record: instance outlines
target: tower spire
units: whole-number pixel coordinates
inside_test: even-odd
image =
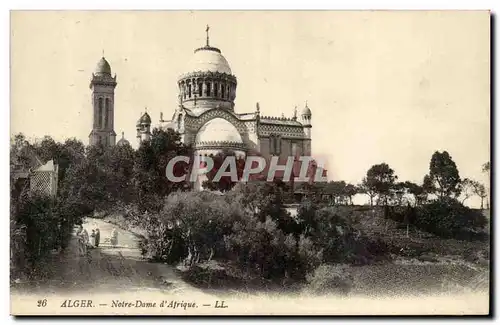
[[[206,46],[209,47],[209,30],[210,28],[208,24],[207,23],[206,30]]]
[[[104,53],[104,49],[102,49],[102,57],[104,58],[105,57]]]

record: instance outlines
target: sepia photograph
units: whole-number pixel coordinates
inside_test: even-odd
[[[316,11],[16,10],[10,11],[10,314],[16,316],[59,315],[258,316],[367,316],[490,315],[491,215],[491,12],[486,10],[372,11]]]

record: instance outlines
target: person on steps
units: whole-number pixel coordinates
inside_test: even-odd
[[[100,238],[100,232],[99,228],[96,228],[95,231],[95,247],[98,247],[99,246]]]
[[[117,228],[113,228],[111,235],[110,241],[112,246],[117,246],[118,244],[118,233],[116,229]]]
[[[89,245],[91,248],[95,247],[96,238],[96,234],[94,229],[93,229],[90,236],[90,240]]]
[[[84,229],[82,225],[79,225],[78,228],[77,235],[76,233],[78,240],[78,245],[80,256],[85,256],[87,252],[87,246],[89,242],[89,237],[88,233],[85,228]]]

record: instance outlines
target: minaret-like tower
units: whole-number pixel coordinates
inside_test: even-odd
[[[302,111],[301,118],[301,122],[303,126],[306,138],[304,141],[304,155],[311,155],[311,131],[312,127],[311,123],[312,113],[306,101],[304,109]]]
[[[139,146],[143,141],[147,141],[151,139],[151,118],[147,112],[147,108],[146,111],[137,122],[136,126],[137,134],[137,139]]]
[[[116,134],[114,130],[114,91],[117,84],[116,79],[116,75],[112,77],[111,72],[111,68],[106,59],[103,56],[98,63],[95,71],[92,75],[92,79],[90,83],[90,88],[92,91],[93,121],[92,130],[89,136],[89,144],[92,145],[101,144],[105,146],[114,146],[116,141]]]

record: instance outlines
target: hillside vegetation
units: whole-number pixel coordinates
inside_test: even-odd
[[[181,142],[179,134],[172,131],[154,130],[150,141],[143,142],[137,151],[127,145],[108,148],[99,146],[85,147],[75,139],[60,144],[48,137],[32,145],[21,135],[14,138],[11,147],[11,166],[27,164],[26,147],[45,160],[54,159],[59,165],[59,190],[56,198],[37,197],[16,188],[13,181],[11,214],[12,244],[11,257],[12,273],[39,277],[40,266],[53,250],[63,251],[67,246],[74,225],[80,223],[85,216],[102,217],[142,236],[141,247],[143,257],[153,262],[166,263],[175,267],[186,281],[201,287],[268,288],[344,294],[358,290],[371,282],[376,287],[377,283],[392,284],[405,283],[406,287],[422,291],[424,281],[434,288],[433,282],[443,283],[447,278],[438,274],[461,274],[453,270],[466,267],[479,274],[489,269],[489,240],[488,221],[483,213],[469,208],[463,203],[474,193],[487,202],[486,186],[473,180],[461,179],[457,167],[448,152],[435,152],[431,158],[428,173],[420,184],[398,180],[396,172],[385,162],[370,167],[359,186],[340,181],[300,186],[303,198],[294,197],[289,185],[280,181],[243,183],[224,178],[223,184],[207,179],[206,186],[214,191],[194,192],[190,182],[172,183],[165,178],[165,169],[170,159],[178,155],[189,155],[193,151]],[[370,198],[371,206],[352,206],[352,196],[361,193]],[[293,216],[288,212],[286,204],[295,201],[298,205],[297,214]],[[181,165],[174,172],[178,176],[190,166]],[[380,281],[369,280],[372,276],[379,277]],[[417,276],[419,272],[427,272],[425,276]]]

